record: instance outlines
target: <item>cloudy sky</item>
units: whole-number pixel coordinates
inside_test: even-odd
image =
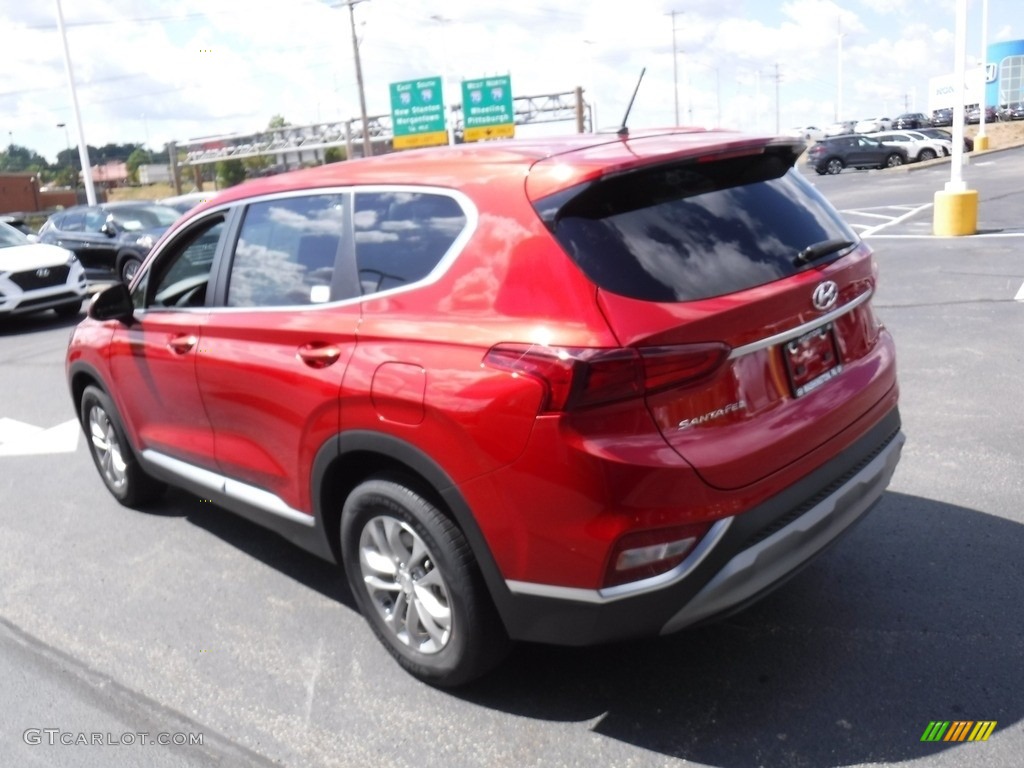
[[[642,67],[647,69],[629,124],[636,127],[674,124],[677,83],[680,123],[774,132],[777,108],[780,127],[827,124],[835,118],[841,82],[841,118],[927,110],[928,78],[953,70],[955,0],[635,0],[586,4],[567,0],[445,0],[359,0],[355,10],[369,115],[388,113],[390,82],[448,73],[453,90],[461,79],[509,73],[515,96],[542,96],[584,87],[602,126],[618,124]],[[277,113],[296,125],[357,117],[359,108],[348,8],[335,0],[61,0],[87,144],[139,142],[158,149],[168,141],[259,130]],[[67,123],[72,146],[77,142],[54,2],[0,1],[4,42],[0,52],[0,132],[0,143],[28,146],[52,160],[68,139],[57,123]],[[1024,38],[1024,17],[1019,0],[989,0],[989,42]],[[982,0],[969,1],[968,59],[975,63],[980,56]],[[572,131],[571,122],[542,129]],[[837,73],[841,32],[842,77]]]

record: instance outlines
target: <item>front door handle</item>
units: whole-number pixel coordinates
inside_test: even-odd
[[[337,362],[341,355],[341,351],[337,346],[319,343],[311,343],[300,347],[297,352],[297,357],[304,363],[310,367],[317,369],[325,368]]]
[[[181,355],[185,354],[192,350],[198,342],[198,337],[190,334],[173,337],[167,342],[167,346],[175,353]]]

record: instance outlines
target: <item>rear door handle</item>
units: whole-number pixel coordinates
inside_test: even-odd
[[[198,338],[194,335],[183,335],[174,337],[167,342],[167,346],[175,353],[181,355],[185,354],[192,350],[198,342]]]
[[[315,343],[310,343],[299,348],[297,352],[297,357],[304,363],[310,367],[317,369],[325,368],[337,362],[341,355],[341,349],[334,345]]]

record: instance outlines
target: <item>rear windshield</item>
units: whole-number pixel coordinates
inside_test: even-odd
[[[771,153],[709,162],[693,162],[649,168],[578,187],[537,202],[536,209],[567,253],[596,285],[611,292],[633,298],[661,302],[691,301],[727,294],[775,281],[809,267],[795,258],[806,247],[829,240],[858,240],[833,207],[792,166],[791,156]],[[847,252],[843,249],[814,263],[819,265]]]

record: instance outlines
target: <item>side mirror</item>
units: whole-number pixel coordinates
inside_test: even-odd
[[[100,227],[100,232],[111,238],[116,237],[118,233],[117,228],[111,221],[107,221]]]
[[[130,324],[134,317],[134,307],[129,287],[123,283],[117,283],[104,290],[94,298],[88,309],[88,317],[100,321],[117,320],[125,324]]]

